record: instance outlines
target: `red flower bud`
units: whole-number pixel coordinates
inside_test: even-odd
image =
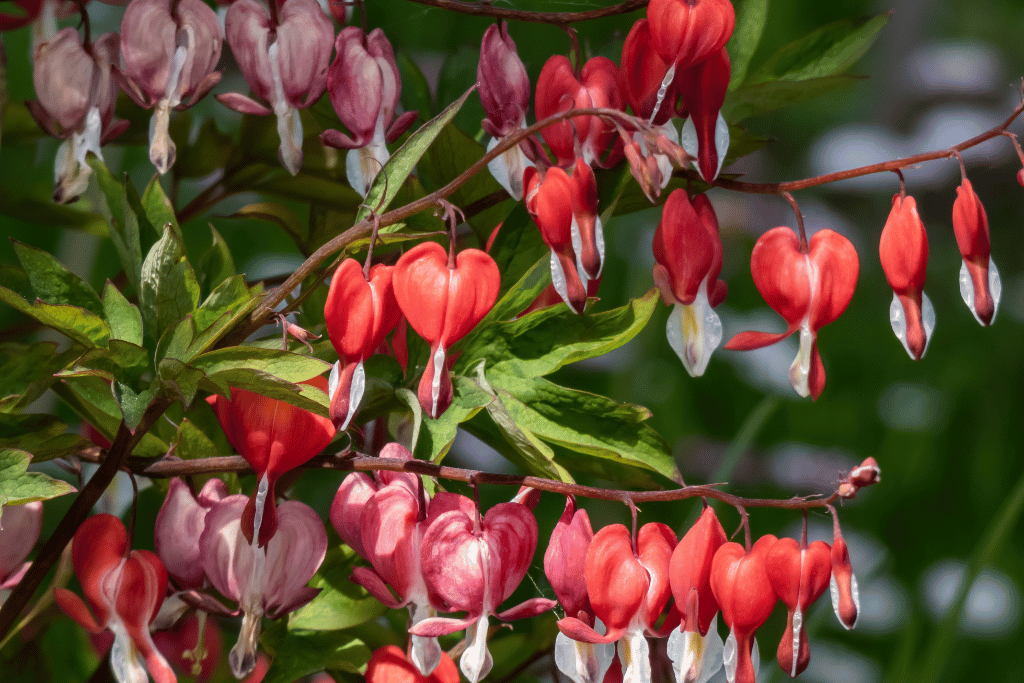
[[[926,350],[934,325],[934,309],[924,292],[928,254],[928,244],[926,231],[918,213],[915,200],[911,197],[897,194],[894,198],[891,212],[880,237],[879,248],[881,263],[887,279],[894,292],[894,297],[890,309],[890,319],[894,332],[912,358],[919,360]]]
[[[965,178],[957,189],[957,196],[953,208],[953,225],[957,243],[963,259],[960,275],[960,289],[962,297],[981,325],[990,326],[994,320],[1001,293],[1001,282],[998,271],[990,256],[990,242],[987,215],[969,180]]]
[[[830,593],[833,606],[836,615],[841,624],[848,630],[853,630],[858,618],[860,609],[858,583],[853,571],[847,546],[841,532],[837,519],[834,516],[834,538],[831,550],[831,570]]]

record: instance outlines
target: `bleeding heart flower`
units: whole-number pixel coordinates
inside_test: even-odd
[[[219,664],[222,651],[222,635],[216,621],[207,618],[205,612],[196,612],[179,621],[173,628],[153,633],[153,640],[159,650],[176,669],[192,676],[199,683],[205,683],[212,678]]]
[[[125,67],[120,73],[122,89],[142,108],[155,108],[150,127],[150,160],[161,174],[165,173],[175,161],[176,147],[169,135],[169,114],[171,109],[185,109],[195,104],[220,80],[221,74],[214,70],[220,57],[224,34],[214,11],[200,0],[131,0],[126,9],[121,24],[121,49]]]
[[[326,447],[336,434],[332,420],[280,401],[239,389],[232,389],[232,400],[219,396],[212,396],[207,399],[215,411],[229,441],[255,471],[259,484],[249,501],[242,522],[243,532],[251,542],[254,532],[254,520],[258,518],[258,540],[261,547],[266,545],[277,529],[274,485],[282,474],[303,464]],[[315,377],[303,383],[328,391],[327,380],[322,377]]]
[[[722,267],[722,249],[717,219],[712,206],[704,194],[698,195],[691,201],[683,189],[672,191],[666,203],[652,245],[656,263],[653,270],[653,277],[665,303],[674,306],[666,327],[668,341],[692,377],[698,377],[704,373],[712,353],[721,341],[722,332],[720,319],[712,309],[724,300],[727,290],[726,282],[717,279]]]
[[[154,531],[155,550],[180,589],[193,589],[202,587],[205,579],[199,549],[199,539],[203,531],[207,514],[214,504],[227,496],[227,488],[221,479],[212,478],[204,485],[198,497],[194,497],[184,480],[176,476],[170,480],[168,492],[157,516]]]
[[[345,431],[356,413],[365,388],[364,361],[376,352],[386,336],[397,324],[401,313],[394,295],[392,284],[393,267],[378,264],[372,267],[367,278],[360,264],[353,259],[345,259],[339,266],[332,277],[324,310],[328,333],[340,359],[332,369],[329,386],[331,420],[338,429]]]
[[[1001,294],[1001,282],[998,271],[990,255],[991,250],[987,215],[969,180],[965,176],[957,190],[957,197],[953,206],[953,225],[957,243],[963,259],[960,274],[960,289],[962,297],[980,324],[987,327],[993,323]]]
[[[716,552],[726,541],[727,537],[712,508],[706,506],[699,519],[687,532],[673,551],[669,568],[669,579],[676,606],[681,615],[680,628],[671,632],[668,647],[668,655],[672,659],[677,683],[701,683],[708,680],[721,666],[722,641],[714,625],[714,619],[719,609],[710,582],[712,561]]]
[[[594,57],[585,64],[579,75],[575,74],[567,58],[562,55],[552,55],[545,64],[539,76],[536,89],[535,112],[538,120],[575,108],[608,108],[621,109],[624,103],[619,87],[618,69],[612,61],[604,57]],[[594,116],[579,116],[553,124],[542,130],[542,135],[561,166],[572,165],[579,156],[587,164],[602,163],[600,157],[617,142],[614,125]],[[620,151],[615,147],[606,161],[611,165],[618,161]]]
[[[55,589],[54,598],[65,613],[93,634],[108,630],[114,633],[114,643],[110,658],[115,677],[119,683],[137,683],[148,680],[147,671],[157,683],[176,683],[176,677],[163,655],[157,650],[150,635],[149,626],[156,617],[167,591],[167,571],[155,553],[143,550],[129,551],[128,533],[119,518],[101,513],[88,518],[76,531],[72,544],[72,563],[89,605],[74,593],[64,588]]]
[[[494,306],[500,287],[500,273],[494,260],[484,252],[474,249],[465,249],[454,259],[436,242],[424,242],[404,254],[395,266],[393,283],[396,300],[409,323],[418,334],[430,344],[430,357],[419,385],[418,396],[423,409],[431,418],[437,418],[448,408],[453,398],[453,387],[449,373],[448,349],[472,330]]]
[[[430,675],[419,672],[406,657],[404,652],[398,647],[393,645],[387,645],[375,651],[367,664],[365,679],[367,683],[459,683],[459,673],[451,657],[446,653],[441,653],[440,663]]]
[[[623,680],[629,683],[651,683],[651,672],[646,635],[664,636],[678,624],[671,614],[660,630],[655,626],[671,596],[668,574],[671,556],[677,538],[665,524],[649,523],[640,528],[634,548],[629,531],[622,525],[610,525],[597,532],[588,549],[584,573],[590,602],[595,616],[605,624],[606,632],[603,636],[590,625],[577,618],[568,616],[558,622],[559,630],[572,639],[589,643],[617,643],[617,653],[622,665]]]
[[[621,57],[620,82],[623,96],[637,116],[649,120],[652,124],[660,126],[668,122],[674,114],[674,104],[678,94],[674,85],[674,79],[670,77],[667,84],[663,83],[671,63],[662,58],[654,47],[651,36],[649,21],[643,17],[635,22],[625,40]]]
[[[834,536],[831,552],[831,571],[830,594],[834,610],[838,620],[848,630],[852,630],[855,626],[860,612],[859,591],[857,580],[853,572],[847,546],[841,532],[836,515],[833,511]]]
[[[0,591],[11,589],[18,584],[30,565],[30,562],[24,562],[38,540],[41,532],[43,517],[43,506],[40,500],[20,505],[3,505],[0,520]]]
[[[665,62],[672,65],[679,71],[701,62],[714,53],[723,49],[731,36],[735,25],[735,12],[730,0],[651,0],[648,6],[647,15],[655,48]]]
[[[689,155],[697,159],[697,169],[703,179],[709,182],[717,178],[729,147],[730,137],[728,126],[720,113],[728,87],[731,73],[731,63],[727,51],[722,48],[688,69],[676,74],[676,84],[690,118],[684,123],[680,142]]]
[[[767,575],[765,567],[765,557],[777,540],[775,536],[767,535],[757,541],[748,554],[742,545],[731,542],[723,544],[716,553],[712,562],[710,582],[712,589],[730,633],[724,646],[723,663],[729,683],[754,683],[757,669],[757,661],[755,632],[769,617],[777,599]]]
[[[800,330],[800,349],[790,369],[790,381],[798,394],[818,399],[825,385],[825,372],[816,343],[817,331],[839,317],[849,304],[855,288],[859,267],[856,251],[848,239],[828,229],[821,230],[813,235],[807,251],[801,251],[798,238],[790,228],[780,226],[769,231],[758,239],[751,256],[751,269],[756,286],[769,305],[788,322],[787,330],[779,334],[750,331],[738,333],[724,347],[733,350],[749,350],[773,344]]]
[[[229,663],[236,678],[243,678],[253,670],[257,661],[256,652],[261,626],[261,619],[265,614],[274,620],[311,601],[321,590],[305,586],[321,565],[326,553],[327,539],[323,524],[318,516],[309,506],[297,501],[285,501],[277,511],[277,531],[265,546],[257,547],[243,532],[244,513],[249,507],[245,495],[231,495],[214,504],[207,515],[205,527],[199,541],[203,569],[213,585],[221,594],[237,602],[243,618],[239,639],[229,654]]]
[[[783,538],[773,544],[765,559],[765,570],[774,592],[787,607],[787,627],[778,647],[777,660],[782,670],[792,678],[806,669],[810,659],[809,644],[804,623],[806,611],[822,594],[828,586],[831,573],[831,556],[829,544],[817,540],[804,548],[795,539]]]
[[[880,237],[879,250],[883,270],[894,294],[890,310],[890,321],[895,334],[913,359],[918,360],[924,355],[935,324],[935,314],[933,306],[923,291],[925,282],[928,253],[927,233],[918,213],[915,198],[898,194],[893,197],[893,207]]]
[[[268,6],[256,0],[235,0],[228,9],[225,18],[225,33],[233,54],[254,95],[271,104],[269,108],[240,93],[217,94],[218,101],[241,113],[260,115],[276,114],[280,141],[279,155],[282,163],[292,175],[297,174],[302,164],[303,127],[297,110],[309,107],[321,97],[327,87],[327,70],[334,38],[334,28],[316,0],[283,0],[277,3],[276,12],[271,12]]]
[[[502,503],[491,508],[482,519],[472,500],[455,494],[438,493],[431,502],[421,561],[424,576],[430,589],[450,606],[450,611],[465,611],[468,615],[463,619],[440,617],[427,618],[409,630],[411,634],[423,636],[440,636],[466,628],[467,646],[460,659],[460,668],[470,682],[475,683],[489,674],[493,662],[487,647],[488,620],[491,614],[504,622],[534,616],[553,608],[557,603],[546,598],[534,598],[502,612],[495,611],[518,587],[531,563],[537,542],[537,524],[528,507],[518,503]]]
[[[552,285],[573,312],[582,313],[587,297],[600,281],[605,251],[603,228],[597,213],[597,198],[596,181],[592,168],[578,158],[571,177],[559,167],[553,167],[542,173],[534,168],[527,169],[524,178],[526,206],[551,252]]]

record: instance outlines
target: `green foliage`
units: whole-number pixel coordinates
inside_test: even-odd
[[[3,505],[18,505],[40,500],[45,500],[75,492],[75,488],[69,484],[40,473],[27,471],[28,465],[32,458],[31,454],[24,451],[7,448],[0,448],[0,513]]]

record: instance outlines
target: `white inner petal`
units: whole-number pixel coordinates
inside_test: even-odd
[[[357,365],[352,377],[352,381],[349,396],[349,403],[346,417],[340,429],[345,430],[356,413],[365,390],[365,371],[362,359]]]

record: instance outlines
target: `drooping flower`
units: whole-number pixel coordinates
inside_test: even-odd
[[[980,324],[990,326],[994,321],[1001,293],[1001,282],[997,268],[992,260],[988,221],[985,209],[968,179],[964,177],[961,184],[957,189],[957,197],[953,206],[953,228],[963,261],[960,272],[960,289],[962,297]]]
[[[278,478],[284,473],[303,464],[326,447],[335,434],[335,428],[331,420],[284,402],[239,389],[232,389],[231,401],[219,395],[208,398],[229,441],[257,473],[258,488],[252,494],[242,519],[242,530],[248,540],[253,540],[254,520],[259,517],[259,545],[264,547],[276,531],[277,525],[274,486]],[[314,386],[326,392],[328,388],[326,378],[315,377],[303,383]]]
[[[724,48],[731,36],[735,25],[735,12],[730,0],[651,0],[646,12],[655,49],[664,61],[679,70],[686,69],[703,61],[714,53]]]
[[[230,5],[225,18],[225,34],[234,56],[254,95],[270,104],[269,108],[240,93],[217,94],[218,101],[241,113],[260,115],[276,114],[280,142],[279,155],[282,163],[292,175],[297,174],[302,164],[303,127],[297,110],[309,107],[321,97],[327,87],[327,70],[334,38],[333,25],[315,0],[270,0],[278,3],[274,12],[257,0],[237,0]]]
[[[834,539],[831,548],[831,568],[830,595],[835,613],[840,623],[848,630],[852,630],[855,626],[860,612],[859,591],[858,583],[852,568],[847,545],[842,535],[837,516],[833,510]]]
[[[119,683],[138,683],[152,676],[156,683],[176,683],[176,677],[163,655],[155,647],[149,629],[164,600],[168,582],[166,569],[154,553],[144,550],[129,551],[127,531],[119,518],[101,513],[88,518],[76,531],[72,544],[72,564],[89,606],[76,594],[64,588],[55,589],[54,597],[63,611],[83,627],[94,634],[109,630],[115,635],[110,660],[115,677]]]
[[[11,589],[18,584],[31,563],[24,561],[38,540],[41,532],[43,519],[43,506],[41,500],[19,505],[3,505],[0,520],[0,591]]]
[[[502,612],[496,610],[518,587],[531,563],[537,542],[537,524],[529,508],[521,503],[502,503],[493,507],[482,517],[473,502],[463,496],[439,492],[431,501],[421,560],[423,574],[430,589],[454,611],[466,611],[466,618],[434,617],[426,619],[410,629],[411,634],[423,636],[439,636],[465,629],[467,646],[460,659],[460,668],[470,682],[475,683],[487,675],[493,664],[487,645],[489,618],[493,616],[505,622],[534,616],[553,608],[556,602],[545,598],[533,598]]]
[[[184,589],[201,588],[205,579],[199,549],[199,539],[203,531],[207,514],[214,504],[228,495],[224,481],[216,477],[209,480],[203,487],[198,496],[194,497],[185,481],[178,477],[170,479],[168,492],[157,516],[154,531],[154,544],[158,555],[179,588]]]
[[[783,538],[773,544],[765,559],[765,570],[774,592],[787,607],[787,625],[777,651],[777,661],[782,670],[792,678],[807,668],[810,658],[809,644],[804,623],[807,608],[821,596],[828,586],[831,573],[831,555],[829,545],[822,541],[816,541],[808,545],[791,538]]]
[[[663,208],[662,217],[653,239],[653,250],[656,263],[653,270],[653,277],[665,304],[674,306],[666,327],[668,341],[691,376],[701,376],[708,365],[711,354],[721,341],[722,332],[720,319],[713,309],[724,300],[727,290],[726,282],[717,279],[722,267],[722,249],[717,218],[706,195],[700,194],[690,200],[684,190],[678,189],[671,193]]]
[[[399,647],[392,645],[387,645],[375,651],[367,664],[365,679],[367,683],[458,683],[459,679],[458,669],[449,655],[442,652],[439,665],[429,674],[423,674],[406,658],[405,654]]]
[[[419,385],[418,398],[423,409],[431,418],[438,418],[453,401],[453,387],[449,371],[448,350],[474,328],[493,307],[500,289],[500,273],[494,260],[484,252],[474,249],[465,249],[452,259],[438,243],[424,242],[404,254],[397,263],[392,278],[396,300],[410,325],[430,346],[430,357]]]
[[[818,330],[837,319],[847,307],[853,295],[859,270],[858,256],[848,239],[828,229],[821,230],[813,235],[806,250],[801,250],[798,238],[790,228],[780,226],[765,233],[757,241],[751,255],[751,269],[755,284],[767,303],[787,321],[789,327],[782,333],[748,331],[737,334],[724,347],[733,350],[749,350],[777,343],[799,329],[800,335],[800,349],[790,369],[790,381],[798,394],[818,399],[825,385],[825,373],[816,340]]]
[[[897,194],[893,198],[892,209],[880,238],[879,251],[883,270],[894,294],[890,309],[890,321],[895,334],[913,359],[918,360],[924,355],[935,324],[935,314],[933,306],[923,291],[925,282],[928,253],[927,233],[920,217],[913,197]]]
[[[398,138],[415,120],[418,112],[407,112],[394,120],[395,110],[399,103],[401,88],[401,80],[391,45],[380,28],[375,29],[367,35],[359,27],[349,26],[340,31],[335,40],[336,57],[328,69],[327,87],[333,108],[350,134],[332,129],[323,132],[320,137],[322,144],[349,150],[346,166],[349,183],[360,195],[366,196],[377,174],[390,157],[386,144]]]
[[[258,547],[243,531],[244,513],[250,507],[244,495],[231,495],[215,503],[208,513],[199,544],[203,570],[214,587],[223,595],[238,603],[243,619],[238,641],[229,654],[229,661],[232,671],[237,678],[243,678],[253,670],[257,661],[257,649],[263,615],[277,618],[306,604],[318,594],[320,590],[305,586],[324,560],[327,546],[326,532],[319,517],[309,506],[297,501],[286,501],[277,509],[277,530],[266,545]]]
[[[141,107],[155,109],[150,125],[150,160],[161,174],[165,173],[175,162],[176,148],[169,135],[169,117],[171,109],[184,109],[190,107],[207,94],[220,79],[221,73],[214,70],[220,57],[224,34],[213,10],[200,0],[131,0],[126,9],[121,24],[121,48],[125,69],[120,73],[122,89]]]
[[[689,117],[683,126],[680,138],[682,146],[690,156],[697,159],[696,167],[702,178],[709,182],[717,178],[725,158],[730,142],[728,125],[720,113],[728,87],[731,73],[731,62],[726,49],[722,48],[685,71],[676,74],[676,82]]]
[[[360,264],[353,259],[346,259],[338,267],[332,277],[324,310],[328,333],[339,359],[332,370],[329,385],[329,395],[331,399],[331,418],[337,429],[346,430],[356,412],[365,388],[364,361],[376,352],[389,332],[397,325],[401,312],[395,299],[392,283],[393,267],[380,264],[373,266],[366,277]]]

